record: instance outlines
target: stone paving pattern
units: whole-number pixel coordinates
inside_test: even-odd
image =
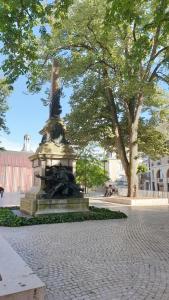
[[[122,220],[89,221],[78,223],[42,225],[15,228],[0,228],[0,232],[8,241],[40,278],[46,283],[47,289],[46,300],[72,300],[76,299],[83,300],[118,300],[122,299],[127,300],[148,300],[152,299],[159,300],[169,300],[169,207],[133,207],[115,206],[109,203],[103,205],[109,207],[113,210],[120,210],[128,213],[128,220]],[[96,206],[103,206],[102,201],[95,201]]]

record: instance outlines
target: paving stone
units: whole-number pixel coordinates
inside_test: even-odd
[[[93,201],[93,203],[99,207],[103,206],[108,207],[113,210],[120,210],[128,213],[128,220],[122,220],[88,221],[86,222],[30,226],[17,228],[7,228],[1,227],[0,232],[33,270],[46,284],[47,288],[46,300],[153,300],[169,300],[169,207],[137,207],[133,208]]]

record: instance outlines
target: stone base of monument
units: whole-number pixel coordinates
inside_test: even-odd
[[[44,198],[39,199],[38,200],[39,196],[38,194],[30,193],[26,193],[24,198],[21,199],[20,208],[21,212],[23,212],[32,216],[50,214],[68,212],[83,212],[88,211],[89,207],[89,198],[79,198],[71,197],[73,198],[55,199],[42,199]]]
[[[35,214],[35,215],[46,214],[54,213],[69,212],[77,212],[77,211],[81,212],[88,211],[89,207],[89,199],[87,198],[69,198],[65,199],[41,199],[37,200],[37,210]]]

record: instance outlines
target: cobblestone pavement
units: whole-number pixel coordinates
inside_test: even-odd
[[[159,300],[169,300],[169,207],[141,207],[136,208],[114,205],[110,203],[105,203],[104,206],[109,207],[113,210],[120,210],[128,213],[128,220],[122,220],[89,221],[78,223],[44,225],[15,228],[0,228],[0,232],[42,280],[46,283],[47,289],[46,300],[72,300],[76,299],[83,300],[118,300],[122,299],[127,300],[148,300],[152,299]],[[103,202],[94,200],[93,203],[98,206],[103,206]]]

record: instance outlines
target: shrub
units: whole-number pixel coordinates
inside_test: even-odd
[[[16,227],[28,225],[49,224],[56,223],[75,222],[79,222],[89,220],[95,220],[114,219],[127,218],[127,216],[123,213],[119,211],[111,211],[107,209],[103,208],[90,207],[88,212],[74,212],[62,213],[39,216],[29,218],[25,217],[16,216],[13,212],[13,209],[7,208],[0,208],[0,226]]]

